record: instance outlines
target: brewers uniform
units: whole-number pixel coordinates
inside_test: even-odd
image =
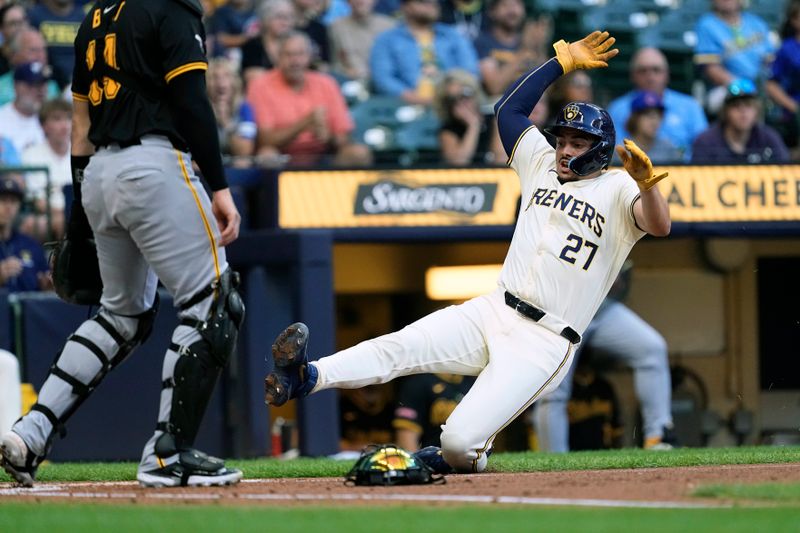
[[[180,320],[164,358],[160,407],[154,433],[145,446],[137,478],[145,486],[214,485],[236,483],[243,474],[192,448],[204,412],[220,372],[235,348],[236,336],[244,311],[236,289],[238,278],[228,267],[217,221],[225,222],[225,229],[238,231],[238,218],[225,182],[211,108],[205,91],[204,72],[206,68],[201,5],[195,0],[101,0],[91,8],[75,39],[76,59],[72,88],[76,106],[73,131],[73,172],[86,168],[76,183],[76,199],[70,224],[72,229],[84,211],[94,233],[103,287],[100,311],[70,336],[41,389],[38,403],[1,439],[5,469],[21,483],[31,486],[38,464],[47,456],[56,433],[63,433],[64,424],[108,372],[117,366],[149,335],[157,308],[157,286],[159,279],[174,298]],[[215,194],[214,207],[228,213],[220,219],[193,170],[189,148]],[[88,122],[86,136],[74,136],[81,119]]]
[[[640,193],[635,181],[623,170],[600,171],[610,163],[614,142],[613,124],[605,111],[589,104],[568,104],[555,126],[581,129],[594,140],[589,150],[569,161],[576,174],[596,177],[561,183],[556,172],[555,150],[527,118],[546,87],[566,71],[559,60],[554,59],[517,81],[495,107],[501,139],[521,182],[523,204],[496,291],[432,313],[397,332],[373,339],[305,365],[306,328],[299,325],[289,326],[272,347],[277,369],[265,379],[267,401],[277,405],[289,398],[330,388],[352,388],[388,381],[400,376],[424,372],[474,375],[478,378],[442,427],[440,465],[422,455],[418,457],[438,470],[483,471],[496,435],[540,397],[556,388],[568,369],[581,335],[604,297],[632,246],[645,233],[636,226],[632,209]],[[614,42],[605,35],[597,53],[605,52]]]

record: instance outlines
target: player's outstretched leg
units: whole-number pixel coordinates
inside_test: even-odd
[[[272,346],[272,352],[275,368],[265,379],[265,402],[270,405],[279,406],[294,398],[307,395],[313,388],[316,383],[317,377],[316,368],[308,363],[307,350],[309,338],[309,329],[305,324],[298,322],[287,327],[283,332],[279,334]]]

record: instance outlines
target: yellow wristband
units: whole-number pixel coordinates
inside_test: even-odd
[[[569,44],[563,39],[553,44],[553,48],[555,49],[558,62],[560,63],[565,74],[574,70],[575,70],[574,60],[568,48]]]

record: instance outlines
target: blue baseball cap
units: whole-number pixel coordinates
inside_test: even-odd
[[[636,113],[651,109],[657,109],[663,112],[665,108],[662,98],[657,93],[646,91],[640,91],[635,94],[631,103],[631,112]]]
[[[39,62],[23,63],[15,68],[13,76],[14,81],[18,81],[31,84],[41,84],[47,82],[50,78],[50,67],[47,65]]]
[[[24,197],[24,192],[20,183],[16,180],[8,176],[0,178],[0,196],[7,195],[15,196],[21,201]]]
[[[756,85],[749,79],[740,78],[735,80],[728,85],[726,95],[724,101],[726,103],[739,99],[748,98],[758,98],[758,91]]]

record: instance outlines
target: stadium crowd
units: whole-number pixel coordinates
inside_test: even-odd
[[[368,167],[378,164],[502,165],[505,161],[491,108],[510,84],[522,74],[543,63],[553,54],[550,43],[561,36],[560,6],[581,4],[574,0],[201,0],[206,13],[207,87],[216,116],[223,155],[230,167]],[[658,28],[656,12],[664,22],[681,13],[693,24],[681,37],[689,50],[694,76],[690,91],[674,89],[670,71],[678,67],[656,43],[638,41],[625,66],[629,80],[624,90],[608,92],[601,74],[576,71],[558,80],[532,112],[531,121],[542,127],[570,100],[594,102],[607,107],[617,127],[617,140],[632,138],[656,163],[773,164],[800,160],[800,0],[762,0],[753,4],[772,6],[781,15],[768,21],[750,10],[743,0],[688,1],[618,0],[648,14],[648,27]],[[40,242],[60,236],[64,227],[64,185],[70,184],[69,155],[71,104],[70,80],[74,62],[73,39],[91,3],[86,0],[0,0],[0,204],[6,206],[0,225],[0,285],[11,291],[49,289]],[[419,429],[420,422],[402,418],[412,411],[400,409],[396,429]],[[601,10],[612,2],[585,1],[584,11]],[[442,389],[452,385],[444,378]]]

